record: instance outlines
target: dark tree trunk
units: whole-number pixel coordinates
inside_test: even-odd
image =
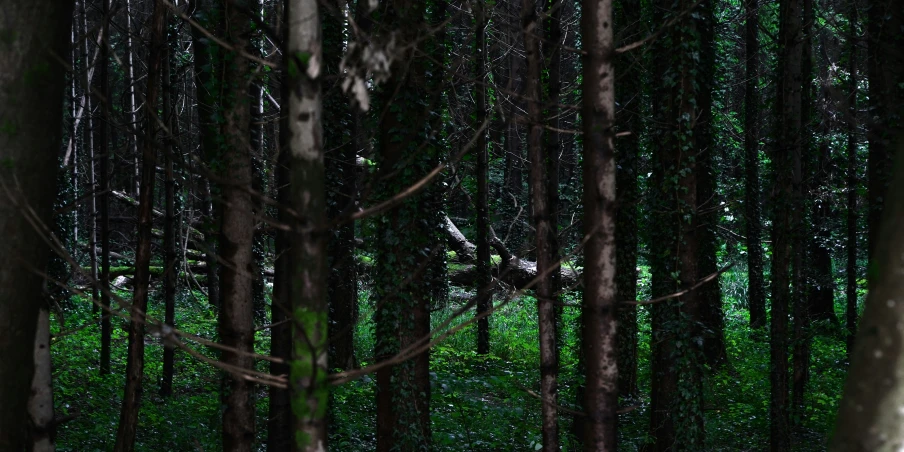
[[[275,231],[275,243],[274,280],[271,313],[271,355],[283,359],[284,363],[271,362],[269,371],[273,375],[287,375],[289,371],[288,362],[290,358],[291,326],[288,322],[290,310],[290,290],[293,279],[289,251],[291,245],[289,231],[280,228]],[[289,449],[293,438],[290,422],[290,407],[288,390],[271,386],[269,392],[267,447],[268,452],[281,452]],[[290,201],[289,194],[290,175],[289,170],[289,150],[291,134],[289,130],[287,115],[281,113],[279,127],[279,149],[276,165],[276,198],[280,205],[287,206]],[[278,213],[278,218],[281,223],[288,224],[294,217],[282,207]],[[280,101],[282,108],[288,108],[289,100],[289,89],[281,88]],[[282,87],[288,87],[288,72],[282,70],[279,74]],[[284,8],[282,18],[284,37],[288,36],[285,28],[287,12]],[[287,67],[287,58],[284,54],[282,66]]]
[[[164,210],[164,256],[163,275],[164,297],[164,321],[167,325],[174,326],[175,322],[175,307],[176,285],[179,270],[176,252],[175,180],[173,165],[173,156],[174,148],[171,144],[174,137],[167,137],[163,146],[165,179]],[[173,345],[166,340],[164,345],[161,388],[160,395],[166,397],[172,395],[175,350]],[[173,116],[173,107],[171,99],[172,79],[169,51],[166,53],[164,67],[164,78],[167,82],[163,92],[163,121],[172,133],[176,120]]]
[[[618,130],[630,134],[618,139],[616,149],[616,170],[617,206],[616,229],[616,284],[618,301],[634,301],[637,297],[638,229],[638,205],[640,201],[637,176],[641,134],[643,130],[642,93],[643,56],[637,52],[620,54],[616,62],[620,79],[619,88],[616,92],[619,107],[617,119]],[[638,339],[637,320],[637,307],[633,305],[620,305],[618,312],[618,390],[620,396],[632,396],[638,393],[637,376],[638,365],[637,356]],[[632,42],[642,39],[641,15],[642,7],[639,0],[630,0],[622,3],[617,23],[622,24],[622,42]]]
[[[802,56],[801,17],[801,0],[782,0],[780,4],[779,59],[779,68],[776,105],[776,149],[773,157],[774,173],[772,204],[773,212],[772,239],[772,299],[770,331],[770,446],[773,451],[790,450],[788,348],[789,344],[788,317],[792,296],[790,291],[794,238],[795,185],[799,186],[801,145],[801,60]]]
[[[857,149],[858,144],[857,137],[858,75],[857,52],[859,38],[858,34],[859,16],[856,2],[851,2],[850,6],[848,48],[848,68],[850,76],[849,85],[847,128],[847,170],[846,187],[847,192],[846,221],[846,301],[845,320],[847,332],[846,347],[849,363],[852,355],[857,328],[857,307],[858,303],[857,288],[857,278],[858,274],[857,257],[858,250],[857,241],[857,226],[858,218],[857,195],[858,181],[857,172],[858,168]]]
[[[328,127],[324,130],[327,182],[329,186],[327,197],[330,217],[336,217],[349,210],[357,198],[357,187],[356,146],[349,131],[353,126],[348,101],[340,86],[342,79],[339,73],[343,44],[343,19],[335,13],[324,11],[322,15],[325,71],[329,70],[324,87],[324,124],[343,124],[349,127]],[[339,225],[330,233],[328,249],[329,287],[330,367],[345,370],[355,367],[354,338],[355,324],[358,318],[357,286],[357,275],[355,252],[354,221],[347,221]]]
[[[154,6],[152,20],[152,32],[148,64],[148,73],[145,108],[145,137],[142,144],[142,166],[138,213],[138,236],[135,259],[135,273],[133,299],[130,313],[131,319],[128,334],[128,347],[125,388],[114,452],[130,452],[134,449],[144,370],[144,352],[145,314],[147,310],[151,251],[154,187],[155,183],[157,122],[156,111],[163,60],[165,53],[164,33],[167,13],[165,5],[157,1]]]
[[[373,276],[377,309],[374,317],[376,340],[374,356],[380,361],[391,358],[401,350],[419,346],[428,338],[430,326],[430,304],[437,282],[430,274],[434,254],[444,252],[437,235],[442,225],[442,216],[431,199],[429,193],[410,197],[395,208],[376,219],[378,241],[374,244],[376,265]],[[395,177],[382,181],[379,198],[386,199],[409,186],[438,163],[439,150],[426,133],[430,109],[437,103],[438,94],[429,90],[427,77],[428,61],[424,55],[426,43],[415,44],[425,22],[425,2],[394,0],[386,3],[380,27],[397,31],[397,41],[409,46],[392,65],[392,76],[385,86],[384,105],[391,103],[396,106],[380,117],[377,160],[380,173],[395,172]],[[400,363],[378,369],[376,375],[377,451],[409,451],[431,449],[429,351],[424,351]]]
[[[492,294],[490,286],[492,279],[490,263],[489,225],[489,192],[488,156],[486,131],[479,133],[475,150],[476,156],[476,176],[477,182],[476,217],[477,291],[476,315],[481,316],[477,323],[477,354],[488,354],[490,350],[489,319],[485,314],[491,304]],[[487,105],[486,42],[485,32],[486,26],[485,3],[481,0],[475,6],[475,75],[476,105],[475,130],[480,130],[487,117]]]
[[[240,369],[252,370],[253,360],[247,354],[253,352],[253,339],[254,329],[252,292],[254,259],[252,250],[255,230],[254,205],[250,192],[253,177],[251,152],[249,147],[250,123],[248,80],[250,73],[250,62],[244,57],[234,53],[229,59],[221,84],[224,90],[221,102],[223,119],[220,132],[223,142],[222,154],[218,161],[213,161],[223,182],[219,184],[223,200],[219,250],[224,263],[221,272],[220,286],[221,302],[218,319],[218,331],[222,344],[236,351],[224,350],[219,358],[222,362]],[[223,449],[229,451],[250,451],[253,445],[255,428],[254,385],[240,374],[232,373],[226,377],[223,399],[224,408],[222,433]],[[250,20],[239,8],[226,4],[224,8],[228,32],[225,37],[234,48],[245,49],[249,45]]]
[[[702,50],[697,22],[686,16],[661,38],[654,50],[657,82],[667,82],[654,93],[654,113],[661,128],[655,138],[663,143],[654,156],[654,193],[652,242],[661,250],[650,260],[653,279],[652,296],[657,297],[688,289],[696,283],[697,275],[696,193],[695,158],[699,152],[694,141],[697,128],[696,120],[700,117],[700,94],[695,79],[696,57]],[[703,355],[701,323],[703,311],[697,292],[691,291],[685,295],[653,306],[652,321],[653,384],[651,402],[653,450],[659,451],[679,449],[698,450],[703,449],[703,392],[702,381]],[[671,17],[691,7],[695,2],[686,0],[674,5],[665,2],[659,5]],[[698,6],[696,15],[702,15],[702,7]]]
[[[583,407],[588,419],[584,422],[582,443],[585,451],[616,451],[616,432],[618,397],[618,353],[616,323],[618,305],[616,297],[616,173],[614,145],[615,100],[614,85],[614,43],[612,27],[612,1],[583,1],[582,32],[585,54],[583,58],[583,120],[584,146],[583,161],[584,233],[588,238],[584,250],[584,280],[582,326],[582,343],[586,372]]]
[[[191,27],[194,50],[194,70],[201,153],[206,162],[217,158],[221,148],[218,143],[219,127],[218,113],[220,82],[218,78],[222,72],[222,63],[217,56],[218,47],[195,27]],[[201,205],[201,214],[205,220],[202,228],[204,235],[208,303],[217,308],[220,304],[219,265],[217,254],[217,238],[220,220],[219,209],[213,204],[217,189],[212,182],[205,180]],[[219,0],[196,0],[196,14],[201,13],[196,18],[205,29],[217,36],[222,36],[223,9]]]
[[[0,365],[0,451],[24,451],[28,440],[28,419],[27,406],[33,374],[33,353],[39,307],[42,303],[42,278],[33,268],[43,268],[49,254],[40,235],[26,218],[24,206],[33,208],[37,220],[47,224],[51,223],[53,200],[56,193],[57,157],[61,139],[65,72],[57,59],[67,53],[73,2],[45,1],[5,2],[0,6],[0,35],[5,37],[0,46],[0,124],[12,125],[18,133],[0,133],[0,176],[0,228],[4,235],[0,243],[0,260],[5,263],[0,272]]]
[[[713,165],[713,158],[716,142],[713,138],[713,92],[715,88],[715,76],[716,64],[713,5],[713,0],[703,2],[701,16],[697,20],[701,38],[701,64],[698,70],[699,81],[698,102],[700,109],[698,123],[695,129],[696,144],[699,153],[697,159],[697,228],[699,239],[697,279],[702,279],[718,271],[718,262],[717,253],[719,246],[716,230],[720,215],[720,205]],[[724,318],[719,277],[697,289],[701,308],[704,333],[703,353],[707,364],[715,368],[726,364],[728,358],[725,343]]]
[[[527,67],[524,94],[527,105],[528,130],[527,149],[530,171],[531,209],[537,260],[537,273],[540,278],[535,287],[539,319],[540,379],[540,395],[543,401],[541,431],[543,451],[559,451],[557,407],[557,378],[558,372],[554,292],[550,275],[542,276],[553,265],[550,239],[551,229],[548,190],[547,166],[542,146],[544,124],[541,109],[541,61],[539,33],[542,29],[542,22],[532,0],[522,0],[521,15]]]
[[[746,22],[745,29],[746,65],[744,138],[745,156],[745,183],[746,243],[748,259],[748,298],[751,328],[759,329],[766,325],[765,292],[763,253],[761,239],[762,235],[759,168],[759,142],[760,138],[759,119],[760,96],[758,91],[759,77],[759,27],[758,0],[745,0]]]

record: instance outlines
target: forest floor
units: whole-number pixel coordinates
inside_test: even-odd
[[[540,403],[534,396],[539,380],[535,299],[527,295],[505,306],[491,317],[491,355],[479,356],[474,352],[476,334],[469,327],[434,349],[431,358],[433,441],[437,451],[526,451],[539,449]],[[125,320],[113,318],[112,374],[102,377],[98,374],[99,332],[89,301],[74,296],[64,318],[55,315],[53,344],[55,399],[57,416],[75,416],[58,428],[58,451],[112,451],[118,419],[126,355]],[[737,271],[724,273],[721,280],[726,317],[726,339],[730,363],[722,369],[707,374],[705,411],[707,451],[756,451],[768,444],[769,351],[766,331],[752,331],[747,327],[746,274]],[[147,338],[144,397],[139,420],[137,451],[219,451],[220,402],[217,395],[222,376],[213,367],[177,351],[173,399],[166,400],[157,394],[162,373],[162,345],[158,339]],[[837,326],[823,325],[813,337],[809,385],[804,410],[796,415],[795,450],[806,451],[824,450],[834,422],[847,365],[843,336]],[[371,451],[375,445],[374,380],[366,376],[333,391],[330,438],[332,451]],[[579,410],[574,394],[577,386],[577,308],[565,307],[563,314],[560,389],[560,405]],[[199,293],[181,293],[177,301],[177,327],[212,340],[216,332],[216,316]],[[650,399],[645,395],[635,400],[624,400],[622,405],[637,407],[619,417],[620,450],[638,450],[647,438]],[[368,364],[373,345],[372,308],[366,289],[361,292],[361,314],[356,337],[357,355],[361,365]],[[639,385],[643,395],[649,387],[649,314],[640,308]],[[257,442],[264,451],[267,406],[266,387],[258,391]],[[562,450],[576,450],[571,414],[561,414]],[[452,296],[449,305],[434,311],[435,325],[449,316],[462,296]],[[269,353],[269,334],[267,330],[257,332],[257,352]],[[163,314],[158,292],[154,291],[149,314],[158,318]],[[649,290],[649,274],[642,270],[641,297]],[[194,343],[196,349],[215,359],[216,352]],[[258,362],[258,370],[267,371],[265,362]]]

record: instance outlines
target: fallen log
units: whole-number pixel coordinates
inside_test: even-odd
[[[537,275],[536,262],[514,259],[505,266],[492,266],[492,273],[495,278],[500,278],[502,282],[517,288],[524,287],[533,281]],[[465,264],[463,265],[451,265],[448,272],[450,284],[462,287],[474,287],[477,283],[477,265]],[[571,268],[560,268],[561,282],[565,288],[576,285],[579,279],[579,274]]]

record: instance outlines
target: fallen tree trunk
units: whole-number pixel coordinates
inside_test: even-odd
[[[513,259],[506,264],[492,267],[492,273],[495,278],[500,278],[502,282],[518,288],[526,287],[537,275],[536,262]],[[463,287],[472,287],[476,285],[477,277],[477,270],[476,265],[467,264],[463,265],[450,266],[448,273],[450,284]],[[569,268],[560,268],[560,274],[563,287],[570,287],[576,285],[580,274]]]
[[[463,263],[471,262],[475,261],[476,246],[467,240],[464,235],[451,220],[448,216],[445,216],[445,225],[444,229],[447,235],[448,242],[451,249],[456,252],[457,260]]]

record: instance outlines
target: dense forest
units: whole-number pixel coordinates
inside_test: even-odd
[[[0,451],[423,451],[705,451],[890,451],[904,448],[904,133],[904,5],[894,0],[0,0]]]

